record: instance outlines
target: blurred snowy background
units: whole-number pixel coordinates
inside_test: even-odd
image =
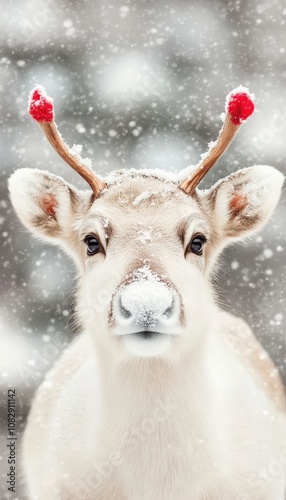
[[[256,94],[257,112],[242,129],[224,157],[203,182],[206,188],[219,178],[239,168],[257,163],[272,164],[286,174],[286,9],[280,0],[193,1],[145,0],[136,1],[8,0],[1,4],[0,28],[1,38],[0,59],[1,153],[0,216],[1,231],[0,370],[1,392],[0,416],[3,434],[1,443],[2,475],[0,498],[7,499],[5,450],[6,446],[7,386],[17,390],[17,430],[22,430],[33,393],[43,375],[72,337],[72,290],[74,286],[74,270],[72,264],[58,249],[45,246],[33,240],[16,219],[8,199],[6,181],[15,168],[34,167],[48,169],[81,187],[87,187],[56,155],[26,111],[28,94],[36,83],[43,84],[54,99],[58,126],[67,142],[84,144],[83,156],[90,156],[97,171],[102,174],[119,167],[156,167],[174,170],[196,163],[210,141],[216,138],[221,125],[220,117],[227,93],[241,83]],[[217,285],[226,308],[245,318],[265,345],[286,380],[285,289],[285,195],[268,227],[247,246],[238,245],[226,251]],[[25,499],[20,483],[16,494],[10,498]]]

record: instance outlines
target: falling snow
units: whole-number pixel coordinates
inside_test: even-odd
[[[38,128],[27,116],[27,95],[39,81],[53,97],[59,129],[68,144],[82,143],[71,148],[74,154],[88,156],[83,162],[113,183],[124,181],[125,174],[114,175],[118,168],[132,176],[140,168],[145,174],[161,176],[168,182],[178,182],[191,173],[203,154],[215,141],[220,127],[226,94],[241,83],[256,95],[257,112],[245,124],[223,158],[203,181],[202,188],[207,188],[236,169],[255,164],[271,164],[286,174],[285,34],[286,12],[281,2],[264,1],[196,2],[116,2],[67,2],[25,0],[21,2],[3,2],[1,20],[0,88],[1,96],[1,163],[0,204],[1,248],[0,382],[3,396],[9,386],[16,386],[19,396],[19,437],[22,432],[31,397],[45,374],[71,340],[75,330],[73,294],[76,272],[69,260],[55,247],[41,244],[24,230],[16,218],[7,195],[7,179],[16,168],[31,167],[48,170],[84,190],[87,185],[58,158],[48,143],[44,141]],[[213,277],[219,300],[225,308],[246,319],[268,350],[286,380],[286,335],[285,295],[286,247],[285,194],[266,229],[249,241],[228,248],[222,257],[220,271]],[[154,235],[152,228],[140,229],[137,234],[139,246],[146,250]],[[152,193],[147,191],[133,198],[132,208],[139,211],[142,203],[152,203]],[[134,278],[156,283],[156,277],[147,266]],[[110,228],[114,222],[106,216],[103,228]],[[20,483],[18,499],[26,500],[24,490]],[[1,483],[0,498],[8,498]],[[253,206],[260,201],[254,195],[251,199]],[[268,189],[261,181],[261,194]],[[4,429],[4,415],[2,411],[0,423]],[[74,230],[82,223],[79,219]]]

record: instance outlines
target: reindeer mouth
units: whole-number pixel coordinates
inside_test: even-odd
[[[130,338],[140,340],[153,340],[158,339],[164,337],[168,338],[175,337],[180,335],[180,332],[176,333],[165,331],[166,332],[153,330],[146,329],[146,330],[131,331],[122,333],[116,332],[116,336],[120,337],[121,338]]]
[[[141,331],[134,333],[129,334],[134,338],[136,338],[146,340],[150,340],[156,337],[156,338],[164,336],[170,336],[174,335],[174,334],[155,331],[144,330],[146,331]]]
[[[170,348],[172,344],[172,338],[178,336],[178,334],[169,333],[151,330],[143,330],[136,332],[132,332],[121,335],[120,336],[127,350],[132,354],[138,357],[154,357],[160,356]]]
[[[147,330],[145,331],[140,331],[136,333],[130,334],[133,336],[135,336],[142,339],[147,340],[154,338],[156,335],[156,337],[164,335],[162,332],[149,331]]]

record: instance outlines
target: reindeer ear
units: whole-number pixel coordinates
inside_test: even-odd
[[[240,170],[220,181],[208,191],[199,193],[202,202],[202,207],[206,209],[211,216],[219,237],[228,238],[232,240],[238,240],[255,232],[264,225],[272,213],[279,199],[284,177],[279,171],[272,167],[266,166],[256,166]]]
[[[34,169],[23,168],[16,171],[9,179],[9,188],[11,200],[15,210],[20,219],[27,228],[37,235],[45,239],[54,242],[59,239],[62,240],[68,238],[71,232],[79,206],[83,209],[87,204],[87,200],[83,193],[67,183],[62,178],[45,171]]]

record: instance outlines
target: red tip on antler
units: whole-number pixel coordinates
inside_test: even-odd
[[[249,93],[248,89],[242,86],[240,86],[230,92],[226,99],[225,109],[226,113],[223,117],[224,119],[224,123],[217,140],[209,146],[209,150],[202,158],[197,167],[193,172],[190,177],[181,182],[179,187],[189,195],[193,194],[194,190],[201,180],[217,161],[228,147],[242,124],[254,111],[254,96]],[[234,210],[241,209],[242,205],[245,201],[240,198],[235,200],[235,205]]]
[[[39,122],[49,122],[53,121],[54,117],[53,101],[46,93],[43,87],[39,85],[31,92],[29,100],[29,112],[33,119]]]
[[[250,116],[253,112],[255,108],[253,100],[254,96],[250,95],[248,91],[243,87],[239,87],[231,92],[227,99],[226,104],[226,111],[230,114],[231,122],[236,125],[239,125]]]
[[[101,192],[105,187],[105,183],[94,173],[79,155],[73,153],[65,143],[58,130],[54,119],[53,100],[46,94],[45,89],[38,84],[29,96],[29,112],[34,120],[36,120],[49,142],[55,150],[67,164],[71,166],[77,173],[83,177],[93,190],[95,197],[98,197]],[[54,216],[54,212],[55,204],[54,200],[46,199],[44,202],[45,210],[49,215]]]

